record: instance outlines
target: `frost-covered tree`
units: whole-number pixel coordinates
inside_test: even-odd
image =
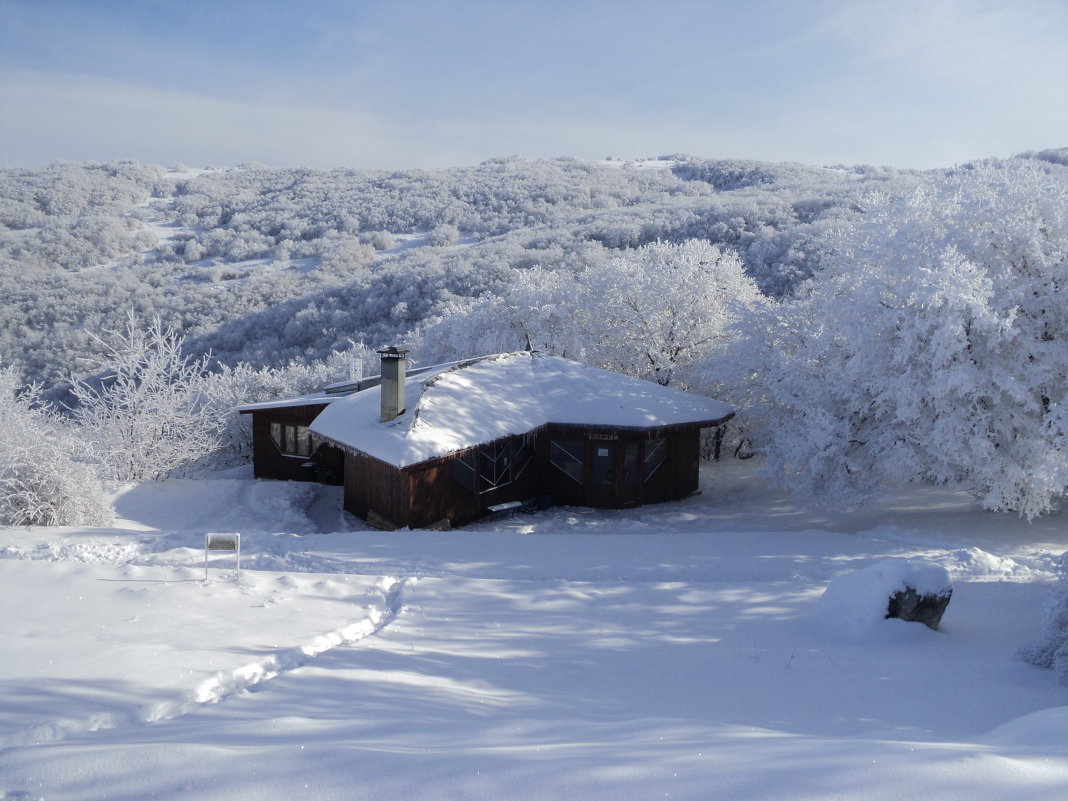
[[[185,335],[188,353],[212,352],[219,361],[281,367],[296,359],[321,359],[350,338],[388,342],[444,310],[443,302],[505,292],[521,272],[537,265],[571,271],[603,265],[604,255],[658,241],[679,243],[695,237],[737,252],[764,293],[780,298],[820,269],[827,235],[858,214],[858,200],[874,187],[889,189],[915,183],[915,176],[898,171],[863,168],[830,169],[766,163],[710,162],[671,158],[658,169],[607,167],[570,159],[535,161],[497,159],[472,167],[433,171],[271,169],[256,165],[182,173],[120,162],[0,171],[0,296],[6,302],[0,320],[0,356],[21,365],[28,379],[41,381],[56,400],[65,400],[66,366],[102,352],[87,332],[120,329],[128,306],[146,319],[156,316]],[[453,231],[464,231],[469,247],[431,247],[415,234],[437,230],[449,241]],[[388,230],[406,238],[402,249]]]
[[[762,296],[737,255],[696,239],[679,244],[654,243],[610,259],[603,268],[583,276],[578,314],[587,344],[587,358],[599,366],[647,378],[663,385],[690,385],[692,368],[722,348],[731,334],[728,329],[737,317],[762,301]]]
[[[529,348],[557,355],[580,356],[585,345],[575,322],[577,284],[575,277],[567,271],[556,271],[535,267],[520,272],[501,294],[487,293],[476,299],[455,297],[445,302],[437,315],[425,323],[417,334],[419,342],[417,352],[420,361],[431,363]]]
[[[225,419],[206,400],[201,382],[206,372],[207,357],[192,359],[182,354],[182,338],[163,326],[158,317],[144,328],[131,313],[124,332],[112,333],[95,382],[78,382],[72,392],[77,404],[72,411],[106,476],[118,482],[149,480],[183,475],[217,447]]]
[[[92,470],[86,463],[86,448],[66,420],[36,404],[33,388],[20,388],[16,370],[10,367],[0,368],[0,525],[109,525],[114,517]]]
[[[743,312],[762,301],[762,296],[736,256],[699,240],[676,245],[656,243],[639,248],[577,273],[535,267],[518,273],[514,282],[498,295],[487,295],[474,302],[456,301],[422,331],[421,357],[430,361],[530,347],[660,383],[689,386],[693,365],[706,362],[731,337],[727,327]]]
[[[988,509],[1017,511],[1028,518],[1049,511],[1068,486],[1068,261],[1068,172],[1058,166],[1022,161],[971,165],[930,180],[908,196],[871,198],[864,223],[838,243],[838,260],[812,281],[804,294],[755,314],[740,324],[746,334],[734,356],[734,387],[743,393],[743,402],[767,420],[763,444],[771,468],[801,493],[820,493],[849,502],[875,495],[885,479],[960,482],[975,492]]]

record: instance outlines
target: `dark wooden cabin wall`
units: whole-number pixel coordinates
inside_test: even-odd
[[[407,469],[409,480],[411,523],[412,527],[422,527],[447,519],[454,525],[461,525],[482,517],[490,506],[515,501],[525,501],[537,494],[539,470],[536,454],[518,480],[486,492],[476,492],[454,480],[452,463],[455,456]]]
[[[666,501],[685,497],[699,488],[700,428],[636,431],[551,424],[528,435],[533,441],[535,456],[519,480],[485,493],[474,492],[453,478],[452,456],[402,470],[370,457],[346,452],[323,442],[309,458],[283,455],[270,438],[270,423],[309,426],[326,405],[313,405],[252,411],[254,472],[256,477],[300,481],[329,481],[344,484],[344,508],[363,519],[372,511],[399,526],[424,527],[446,519],[459,526],[483,516],[489,506],[507,502],[545,499],[556,505],[596,505],[609,508]],[[591,486],[592,449],[600,442],[622,443],[648,440],[657,437],[666,439],[667,457],[650,480],[641,482],[637,496],[611,498],[602,489],[594,493]],[[551,464],[550,440],[583,441],[585,474],[581,485]],[[312,461],[329,469],[325,470],[305,466]]]
[[[254,477],[298,481],[321,481],[325,473],[314,468],[303,466],[310,462],[316,462],[330,469],[335,477],[334,483],[341,483],[343,467],[343,455],[339,449],[323,444],[309,457],[292,456],[281,453],[270,437],[270,422],[277,422],[290,425],[308,426],[326,406],[317,405],[252,411]]]
[[[541,492],[550,496],[555,505],[590,505],[588,481],[593,448],[606,437],[612,437],[615,444],[638,440],[646,441],[651,438],[662,437],[666,440],[667,458],[648,482],[642,482],[639,491],[639,502],[643,504],[660,502],[685,497],[698,488],[700,454],[699,447],[700,429],[694,428],[663,431],[597,430],[572,426],[550,425],[538,444],[538,463],[541,475]],[[552,439],[582,441],[586,443],[585,458],[586,480],[581,485],[550,464],[549,443]]]
[[[401,527],[409,525],[408,488],[407,479],[399,469],[365,455],[345,453],[344,508],[359,517],[366,519],[369,512],[373,511],[387,520]]]
[[[406,474],[410,501],[410,525],[415,528],[428,526],[447,518],[454,525],[459,525],[477,518],[482,514],[477,495],[459,484],[452,477],[451,460],[429,467],[417,468]]]
[[[670,433],[666,435],[668,454],[667,458],[650,480],[642,485],[641,503],[654,503],[678,499],[688,495],[698,489],[700,453],[700,429],[690,429]]]

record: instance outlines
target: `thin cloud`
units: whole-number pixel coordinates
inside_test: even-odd
[[[502,155],[632,158],[682,150],[701,156],[925,167],[1062,145],[1068,114],[1061,83],[1068,72],[1068,8],[1060,3],[925,2],[863,3],[815,0],[810,4],[773,0],[744,5],[667,2],[651,17],[643,4],[543,5],[495,4],[491,13],[469,3],[323,4],[298,12],[278,4],[262,11],[236,0],[216,20],[202,3],[167,6],[168,12],[204,20],[193,28],[153,17],[161,7],[140,3],[127,14],[115,7],[8,2],[7,71],[0,79],[0,165],[125,158],[156,162],[386,167],[434,167],[467,164]]]

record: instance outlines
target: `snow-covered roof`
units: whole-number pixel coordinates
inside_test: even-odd
[[[243,413],[278,408],[328,404],[334,402],[346,396],[339,394],[329,394],[324,391],[283,399],[247,404],[236,407],[236,411]]]
[[[404,467],[447,455],[508,436],[527,433],[549,423],[627,429],[661,428],[678,425],[715,425],[734,414],[730,406],[711,399],[561,358],[533,353],[513,353],[447,366],[424,374],[424,380],[406,382],[405,413],[390,422],[380,423],[380,391],[368,390],[334,400],[309,427],[316,435],[343,447],[365,453],[394,466]]]
[[[236,411],[243,413],[280,408],[328,404],[348,395],[378,386],[381,380],[380,374],[367,377],[329,384],[316,392],[283,399],[245,404],[235,407]],[[409,377],[439,372],[444,369],[462,363],[460,362],[450,362],[445,364],[412,368],[406,372]]]

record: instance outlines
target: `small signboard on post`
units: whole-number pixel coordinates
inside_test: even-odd
[[[236,581],[240,581],[240,533],[221,534],[213,533],[205,533],[205,582],[208,578],[208,564],[209,552],[214,551],[234,552],[236,557]]]

